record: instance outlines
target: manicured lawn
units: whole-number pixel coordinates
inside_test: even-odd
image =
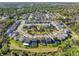
[[[38,52],[36,53],[43,52],[50,52],[57,51],[58,50],[58,46],[62,46],[62,48],[64,44],[65,46],[65,42],[68,43],[66,41],[70,40],[70,38],[65,41],[61,43],[63,44],[55,45],[53,44],[48,44],[45,46],[39,45],[38,47],[34,48],[32,48],[28,47],[28,48],[25,46],[23,46],[22,42],[17,41],[13,40],[10,40],[10,44],[11,42],[10,47],[10,48],[16,50],[21,50],[33,52]]]
[[[50,30],[45,30],[42,32],[36,30],[30,29],[26,31],[30,34],[50,34],[51,33]],[[52,31],[53,33],[53,30]]]
[[[22,42],[17,41],[13,40],[10,40],[11,45],[10,43],[10,49],[21,50],[23,50],[33,52],[39,52],[37,53],[42,52],[48,52],[57,51],[57,47],[53,47],[53,45],[51,44],[46,45],[48,46],[43,46],[41,45],[35,48],[29,48],[31,47],[25,48],[27,47],[23,46]]]
[[[24,47],[23,43],[19,41],[11,40],[10,39],[10,44],[11,42],[10,46],[17,47]]]
[[[19,50],[32,52],[42,53],[43,52],[52,52],[57,51],[58,48],[57,47],[53,47],[43,46],[42,47],[32,48],[19,48],[21,47],[11,48],[11,49],[15,50]]]

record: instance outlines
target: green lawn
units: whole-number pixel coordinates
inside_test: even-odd
[[[14,47],[24,47],[23,43],[19,41],[11,40],[10,41],[11,44],[10,45]]]

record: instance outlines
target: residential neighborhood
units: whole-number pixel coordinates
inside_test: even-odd
[[[0,4],[0,55],[5,56],[3,55],[14,56],[79,56],[79,3],[69,3],[59,2],[61,3],[55,2],[35,2],[37,3],[33,2],[14,2],[8,3],[10,2],[5,3],[3,2],[1,3]]]
[[[63,41],[67,38],[68,38],[71,33],[70,33],[69,29],[65,28],[64,24],[58,20],[50,20],[54,18],[53,15],[54,16],[52,13],[45,13],[47,14],[39,12],[34,12],[36,13],[30,13],[30,15],[28,16],[29,17],[22,20],[18,20],[13,23],[11,27],[7,30],[6,34],[10,37],[14,38],[14,40],[16,40],[21,41],[24,45],[34,47],[39,45],[37,44],[46,45],[47,45],[48,39],[50,42],[50,44],[57,44],[62,41]],[[38,32],[36,33],[32,33],[34,32]],[[39,39],[39,43],[37,43],[38,41]],[[26,15],[25,17],[27,17]],[[52,16],[53,18],[51,18]],[[33,32],[32,31],[33,29]]]

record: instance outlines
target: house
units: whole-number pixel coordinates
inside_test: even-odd
[[[58,44],[61,43],[61,40],[57,39],[59,38],[54,38],[54,44]]]
[[[6,20],[8,17],[9,16],[5,15],[1,17],[2,20]]]
[[[45,45],[43,46],[47,45],[46,40],[44,38],[40,40],[40,45]]]
[[[6,34],[10,35],[8,34],[11,33],[17,28],[17,27],[20,23],[20,21],[16,21],[7,31]]]
[[[54,29],[56,29],[56,27],[52,24],[50,22],[50,26]]]
[[[65,35],[64,34],[61,34],[57,35],[57,38],[62,41],[62,40],[66,39]]]
[[[29,38],[25,37],[22,39],[24,40],[23,45],[28,46],[30,45],[30,41]]]
[[[13,38],[18,35],[19,35],[19,32],[13,32],[12,38],[13,36]]]
[[[19,41],[20,40],[20,36],[16,36],[15,35],[14,40]]]
[[[8,29],[6,33],[6,34],[10,35],[9,34],[13,32],[11,29]]]
[[[64,31],[66,34],[70,34],[71,33],[70,30],[66,29],[64,29]]]
[[[61,43],[61,41],[57,39],[53,40],[56,42],[53,44],[57,44]]]
[[[11,27],[10,29],[14,30],[13,31],[17,28],[20,23],[20,21],[16,21]]]
[[[63,26],[65,25],[61,25],[61,29],[62,27],[63,29],[67,27]]]
[[[23,36],[21,36],[18,38],[20,42],[23,42],[24,41]]]
[[[65,34],[61,34],[67,38],[68,36],[68,34],[67,34],[63,33]]]
[[[54,44],[55,42],[54,38],[53,40],[52,38],[51,43]]]
[[[11,37],[13,33],[12,33],[7,34]]]
[[[30,42],[29,46],[32,47],[37,47],[38,45],[37,40],[36,39],[32,39]]]
[[[69,23],[71,22],[71,19],[64,19],[64,22]]]
[[[46,41],[47,44],[51,44],[52,43],[52,39],[51,38],[47,38]]]
[[[49,40],[46,40],[46,43],[49,44],[57,44],[61,42],[62,41],[57,38],[46,38]]]
[[[62,29],[66,28],[62,22],[58,22],[60,26]]]

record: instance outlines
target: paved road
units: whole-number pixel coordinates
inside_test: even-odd
[[[24,31],[23,33],[22,29],[25,23],[25,20],[22,20],[20,26],[19,25],[16,31],[21,32],[19,33],[24,34]]]
[[[43,52],[53,52],[57,51],[58,48],[54,48],[56,47],[53,48],[49,47],[44,47],[34,48],[30,49],[32,48],[26,48],[14,47],[16,48],[10,47],[11,51],[12,49],[15,50],[13,49],[18,50],[27,51],[40,53]]]

